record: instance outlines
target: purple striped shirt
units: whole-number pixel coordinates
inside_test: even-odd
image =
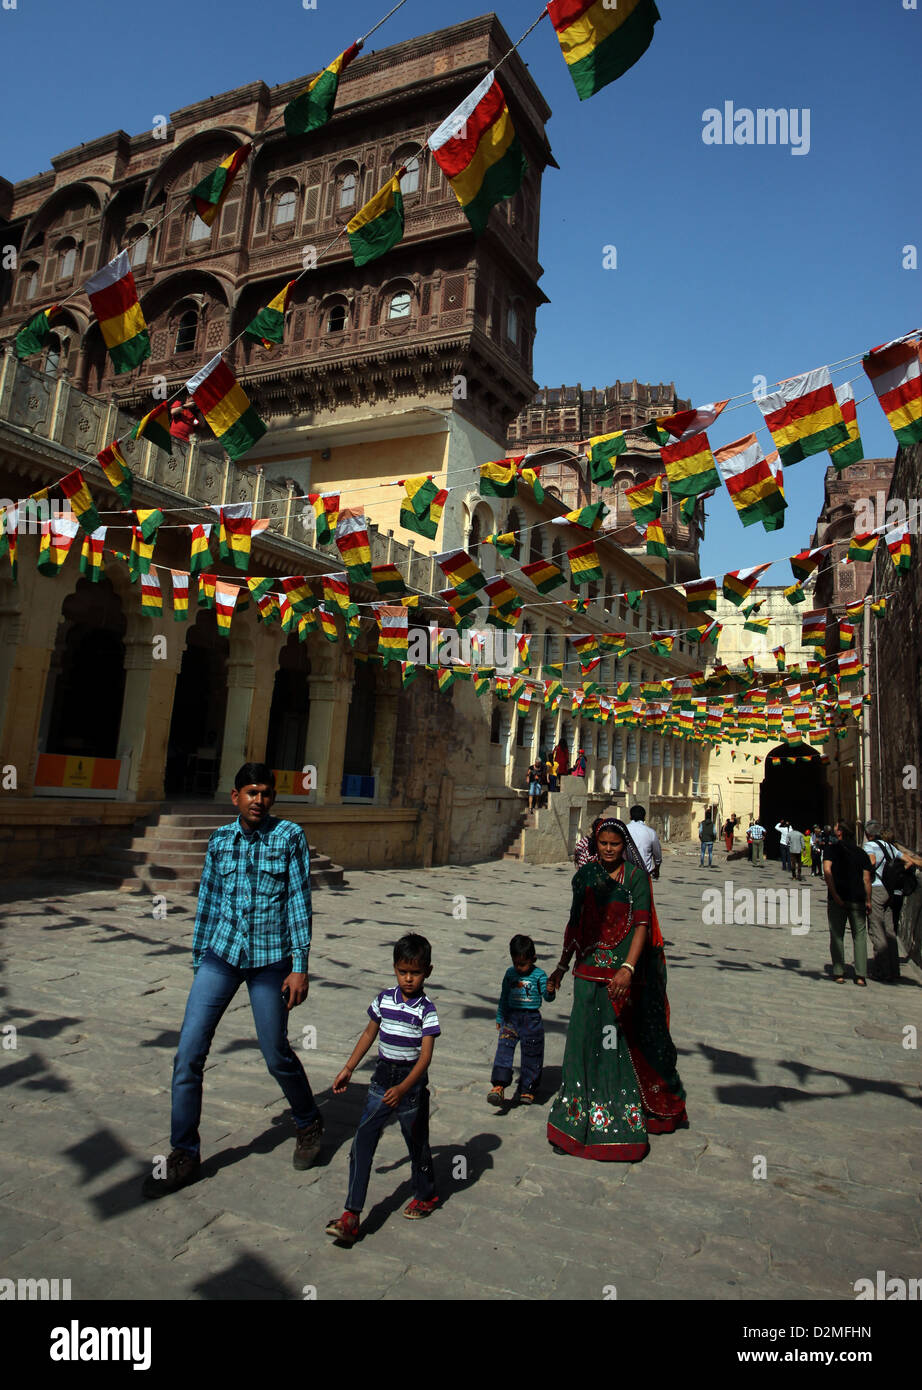
[[[423,993],[411,999],[405,999],[398,985],[391,989],[383,991],[373,1000],[367,1011],[370,1018],[379,1024],[378,1055],[385,1060],[414,1062],[420,1057],[422,1037],[427,1036],[438,1037],[441,1032],[435,1007],[431,1000]]]

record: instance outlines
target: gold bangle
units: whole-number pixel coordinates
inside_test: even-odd
[[[626,968],[630,971],[633,977],[635,971],[635,967],[628,962],[626,960],[623,964],[622,968]]]

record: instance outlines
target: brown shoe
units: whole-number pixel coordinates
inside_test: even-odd
[[[323,1123],[322,1119],[318,1119],[304,1128],[298,1128],[295,1148],[293,1156],[293,1166],[299,1170],[305,1170],[310,1168],[316,1160],[322,1146]]]
[[[152,1174],[145,1178],[142,1188],[143,1197],[150,1199],[156,1199],[172,1193],[192,1183],[198,1178],[201,1166],[200,1157],[186,1150],[173,1148],[166,1161],[166,1172],[164,1176],[158,1177]]]

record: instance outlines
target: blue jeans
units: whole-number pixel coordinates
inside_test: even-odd
[[[516,1044],[521,1043],[520,1066],[520,1090],[526,1094],[534,1094],[541,1078],[544,1056],[544,1030],[540,1009],[510,1010],[499,1033],[491,1080],[491,1085],[504,1087],[511,1084],[513,1062]]]
[[[786,871],[790,871],[790,854],[788,846],[785,844],[780,844],[780,850],[781,866]]]
[[[370,1083],[365,1105],[352,1146],[349,1163],[349,1186],[345,1205],[348,1211],[360,1212],[364,1206],[375,1152],[383,1128],[396,1118],[400,1125],[411,1159],[411,1178],[414,1196],[418,1201],[427,1201],[435,1195],[433,1164],[429,1143],[429,1093],[424,1075],[402,1098],[396,1107],[385,1105],[383,1098],[387,1090],[403,1081],[415,1063],[388,1062],[379,1058]]]
[[[233,966],[208,949],[195,975],[188,999],[173,1069],[172,1093],[171,1146],[199,1155],[199,1124],[201,1115],[204,1066],[217,1025],[241,984],[247,984],[260,1048],[271,1075],[277,1080],[293,1112],[295,1123],[300,1129],[320,1118],[304,1068],[287,1039],[288,1011],[281,994],[282,983],[291,970],[291,957],[262,968],[246,969]]]
[[[701,850],[700,865],[704,865],[705,854],[705,850],[707,850],[708,860],[709,866],[712,862],[713,842],[712,840],[707,841],[701,840]]]

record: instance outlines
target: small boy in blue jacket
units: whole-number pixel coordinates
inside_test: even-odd
[[[520,1099],[523,1104],[533,1103],[542,1072],[544,1056],[544,1028],[540,1010],[542,1000],[552,1001],[556,996],[556,991],[548,989],[548,976],[536,965],[536,950],[533,940],[525,935],[515,935],[510,942],[510,953],[513,963],[504,976],[496,1019],[499,1036],[491,1079],[492,1088],[487,1099],[493,1105],[504,1104],[505,1088],[512,1083],[512,1066],[516,1044],[521,1043],[520,1070]]]

